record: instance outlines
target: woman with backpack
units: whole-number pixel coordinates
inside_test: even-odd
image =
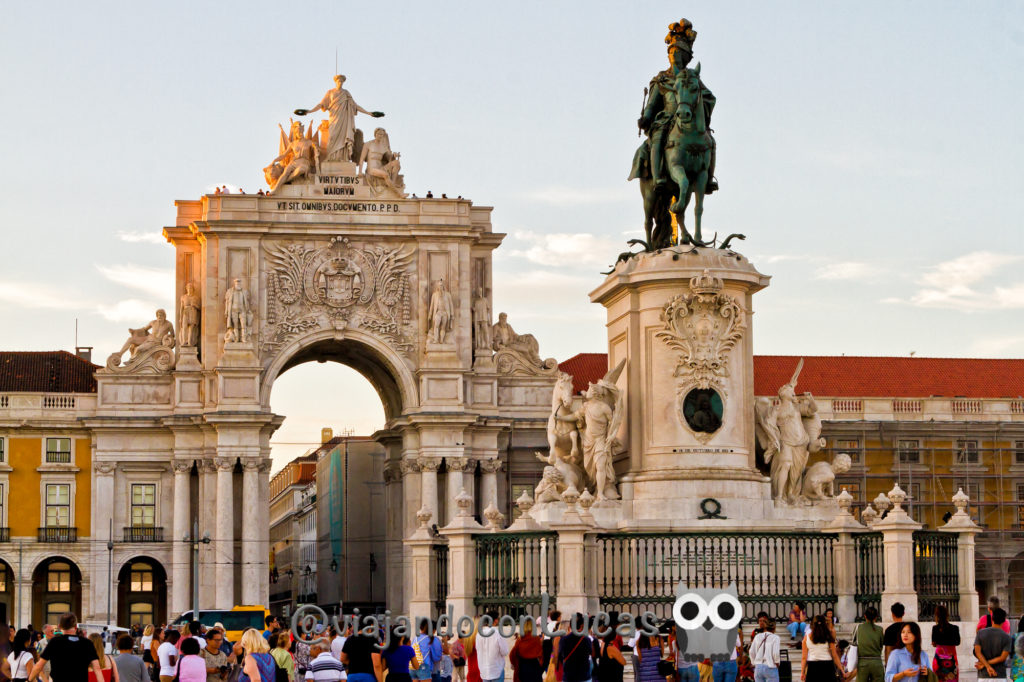
[[[206,682],[207,676],[206,664],[200,653],[200,645],[197,637],[189,637],[181,644],[181,657],[177,664],[177,681],[182,682]]]
[[[276,682],[296,682],[294,660],[289,650],[290,640],[290,633],[283,631],[270,637],[272,647],[270,653],[274,660],[277,667],[275,671]]]
[[[386,673],[386,682],[411,682],[410,671],[411,667],[419,668],[422,662],[417,656],[415,649],[410,643],[410,638],[406,635],[399,636],[397,631],[393,628],[387,647],[381,655],[384,669]]]
[[[931,640],[935,650],[933,661],[933,669],[940,682],[958,682],[958,668],[957,647],[961,642],[959,627],[949,622],[948,608],[940,603],[935,610],[935,624],[932,629]]]

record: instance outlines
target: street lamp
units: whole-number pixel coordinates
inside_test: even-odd
[[[199,621],[199,544],[209,544],[211,541],[209,533],[205,533],[201,539],[199,536],[199,528],[198,519],[194,519],[193,530],[192,535],[186,535],[183,540],[191,545],[193,560],[192,572],[193,602],[192,619]]]
[[[338,564],[336,560],[332,558],[332,559],[329,566],[331,571],[332,572],[337,573],[338,569]]]

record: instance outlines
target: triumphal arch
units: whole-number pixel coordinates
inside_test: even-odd
[[[336,361],[353,367],[372,383],[383,402],[387,424],[373,436],[385,449],[387,604],[408,604],[411,564],[403,541],[426,519],[444,526],[457,511],[454,499],[465,489],[478,514],[499,503],[500,454],[512,447],[536,447],[546,442],[545,425],[558,366],[541,356],[534,336],[516,333],[504,315],[496,324],[492,312],[491,254],[505,236],[492,231],[490,209],[461,198],[410,196],[405,189],[399,158],[383,128],[366,135],[354,124],[380,114],[359,108],[338,79],[319,106],[281,129],[276,156],[264,170],[271,191],[249,194],[220,192],[177,202],[176,222],[162,231],[177,252],[174,318],[160,310],[150,325],[133,331],[121,352],[111,355],[99,376],[99,407],[95,421],[96,457],[127,467],[164,462],[162,498],[173,511],[172,547],[163,558],[170,567],[170,610],[177,614],[191,606],[190,545],[180,539],[209,533],[211,543],[201,546],[200,601],[202,608],[268,603],[268,495],[270,438],[285,417],[270,411],[270,396],[275,380],[292,366],[311,361]]]

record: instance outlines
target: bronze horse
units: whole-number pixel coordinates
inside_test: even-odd
[[[700,64],[692,70],[685,70],[679,73],[676,79],[677,108],[673,117],[673,124],[667,139],[665,159],[668,173],[676,186],[675,201],[668,209],[675,215],[682,244],[692,244],[698,246],[708,246],[714,242],[703,242],[701,234],[701,221],[704,197],[710,179],[710,169],[713,141],[706,125],[702,93],[699,80]],[[684,217],[691,195],[695,195],[695,221],[693,236],[686,230]]]

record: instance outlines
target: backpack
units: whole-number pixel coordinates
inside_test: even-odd
[[[275,682],[289,682],[288,674],[287,670],[279,665],[275,658],[274,662],[275,666]]]

